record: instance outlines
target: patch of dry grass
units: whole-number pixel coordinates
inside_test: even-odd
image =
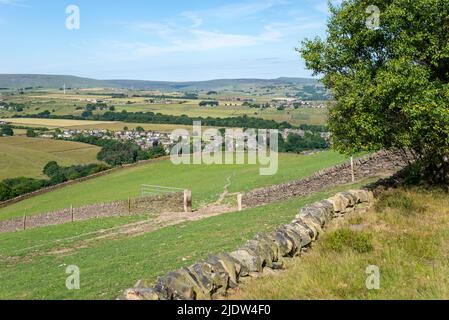
[[[100,149],[99,147],[82,143],[75,142],[36,138],[30,138],[22,136],[14,136],[12,137],[0,137],[0,180],[19,177],[23,176],[33,178],[47,178],[42,172],[44,166],[51,161],[57,161],[60,165],[66,166],[99,162],[96,157]]]
[[[449,261],[448,257],[449,229],[449,198],[446,193],[437,190],[407,189],[400,189],[387,192],[368,213],[351,215],[342,220],[333,222],[331,226],[309,252],[296,259],[292,259],[287,262],[287,269],[276,274],[249,281],[231,298],[236,299],[419,299],[449,299]],[[380,290],[369,290],[365,287],[368,276],[366,270],[371,264],[380,267]]]

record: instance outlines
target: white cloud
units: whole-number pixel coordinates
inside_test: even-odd
[[[226,20],[233,19],[239,19],[243,17],[252,16],[276,6],[283,5],[289,3],[285,0],[263,0],[259,1],[254,1],[235,4],[231,4],[222,6],[216,8],[203,10],[193,11],[188,11],[181,14],[187,16],[195,17],[202,21],[206,19],[222,19]]]
[[[197,28],[201,26],[203,24],[203,20],[198,14],[191,12],[184,12],[179,15],[191,21],[192,23],[191,27],[193,28]]]
[[[156,35],[162,37],[166,37],[171,35],[176,32],[176,27],[169,24],[164,23],[152,22],[139,22],[141,23],[136,23],[132,25],[131,26],[132,29],[142,32]]]
[[[0,0],[0,5],[9,5],[23,7],[28,7],[30,6],[26,4],[21,0]]]
[[[257,2],[250,2],[228,5],[206,10],[183,12],[177,15],[175,19],[169,19],[157,22],[140,22],[127,25],[133,30],[156,36],[160,39],[143,40],[139,41],[105,41],[100,56],[113,60],[135,61],[171,53],[188,53],[233,48],[251,47],[278,42],[288,36],[296,36],[304,32],[318,30],[324,25],[324,20],[302,14],[279,22],[264,23],[263,19],[259,21],[259,30],[248,33],[233,32],[207,28],[207,22],[223,19],[220,24],[224,30],[228,24],[228,19],[233,19],[239,17],[256,15],[262,11],[267,10],[275,6],[286,4],[286,0],[265,0]]]
[[[178,52],[188,53],[220,49],[254,46],[278,41],[283,37],[279,31],[267,26],[260,34],[254,35],[224,33],[216,31],[210,31],[195,29],[189,31],[189,37],[179,37],[171,39],[167,45],[162,45],[158,46],[141,42],[120,42],[114,41],[103,43],[106,48],[104,55],[108,58],[115,60],[137,60],[169,53],[180,53]]]

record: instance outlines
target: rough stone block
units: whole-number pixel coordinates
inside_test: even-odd
[[[229,275],[229,287],[233,288],[237,287],[239,280],[240,275],[241,277],[242,266],[239,261],[238,261],[232,257],[227,253],[222,253],[211,257],[206,261],[213,265],[219,263],[222,267],[225,272]]]
[[[263,259],[257,253],[246,247],[242,247],[235,251],[230,253],[231,257],[237,260],[243,267],[243,273],[248,275],[253,272],[262,272],[263,268]]]
[[[134,288],[130,289],[127,289],[119,300],[144,300],[155,301],[159,300],[159,296],[158,295],[153,289],[149,288]]]
[[[303,217],[308,217],[314,219],[322,227],[324,227],[326,223],[328,223],[331,219],[326,208],[321,206],[317,203],[308,206],[301,209],[299,213],[296,217],[298,219],[305,218]]]
[[[289,245],[289,251],[287,252],[283,255],[284,257],[289,256],[295,256],[301,250],[302,244],[302,240],[300,232],[296,229],[288,225],[285,225],[277,229],[278,239],[280,239],[284,238],[284,242],[285,240]]]
[[[168,273],[167,275],[159,279],[154,289],[158,295],[158,296],[168,300],[194,300],[202,296],[201,291],[190,274],[186,270],[182,269],[172,272]]]
[[[302,224],[307,226],[312,232],[311,233],[311,237],[313,241],[316,241],[321,233],[323,232],[321,227],[320,223],[317,222],[316,219],[313,219],[307,216],[299,219],[296,219],[297,222],[301,222]]]
[[[313,231],[309,228],[304,226],[302,221],[300,221],[294,220],[289,226],[294,229],[300,234],[301,238],[301,249],[308,246],[312,243],[312,241],[311,232],[313,235]]]
[[[220,294],[225,293],[229,286],[229,275],[225,272],[223,267],[218,266],[218,264],[213,264],[206,262],[201,262],[189,267],[185,270],[190,274],[192,278],[195,282],[195,285],[199,288],[206,299],[211,299],[213,294]]]
[[[343,192],[338,195],[340,195],[348,200],[347,208],[348,207],[354,207],[358,202],[358,200],[356,196],[348,192]]]
[[[340,194],[335,195],[335,196],[328,199],[326,200],[333,204],[335,214],[336,213],[345,213],[346,211],[346,209],[349,205],[349,200],[344,197]]]

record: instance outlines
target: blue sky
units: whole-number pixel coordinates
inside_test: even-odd
[[[312,76],[294,49],[304,37],[324,36],[327,16],[327,0],[165,0],[161,1],[143,0],[75,0],[71,1],[51,0],[0,0],[0,73],[28,73],[67,74],[104,79],[133,79],[182,81],[224,78],[274,78],[283,76],[300,77]],[[70,30],[66,28],[66,7],[73,4],[80,8],[80,30]]]

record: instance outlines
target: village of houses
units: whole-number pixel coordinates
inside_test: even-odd
[[[147,131],[142,128],[138,130],[129,130],[125,128],[119,131],[114,131],[103,129],[72,129],[58,130],[54,133],[48,132],[41,132],[37,135],[42,138],[71,140],[80,136],[89,137],[89,136],[101,139],[113,139],[121,141],[130,141],[140,146],[144,151],[158,145],[162,145],[168,154],[174,144],[170,136],[170,133],[153,131]],[[266,105],[273,108],[279,107],[288,108],[327,108],[324,104],[310,102],[296,99],[286,98],[274,99]],[[82,102],[87,102],[97,110],[108,110],[108,100],[101,100],[93,98],[81,99]],[[285,140],[291,135],[297,135],[303,138],[307,132],[300,129],[284,129],[279,132]],[[256,100],[248,98],[239,98],[233,97],[226,100],[226,106],[231,102],[236,102],[243,103],[247,105],[252,105]],[[160,103],[170,104],[175,103],[179,103],[179,100],[164,99],[158,98],[144,101],[149,104]],[[12,107],[0,100],[0,109],[6,110]],[[322,138],[328,141],[331,135],[327,132],[320,132]],[[7,125],[11,123],[0,121],[0,125]],[[253,147],[248,145],[249,148]]]
[[[120,141],[129,141],[134,143],[141,147],[144,151],[158,145],[162,145],[168,154],[175,143],[172,138],[170,133],[166,132],[150,131],[143,130],[143,128],[139,128],[138,130],[126,130],[114,131],[103,129],[73,129],[57,130],[53,133],[47,132],[39,134],[39,138],[71,140],[80,136],[89,137],[93,137],[106,140],[114,139]],[[307,131],[299,129],[284,129],[279,132],[285,140],[291,135],[297,135],[301,137],[304,137]],[[326,132],[319,133],[322,138],[328,141],[330,138],[330,133]],[[11,125],[11,122],[1,121],[0,119],[0,125]],[[245,140],[248,148],[256,148],[256,146],[251,146],[250,141]],[[213,151],[206,148],[204,151]],[[213,144],[208,147],[213,148]]]

